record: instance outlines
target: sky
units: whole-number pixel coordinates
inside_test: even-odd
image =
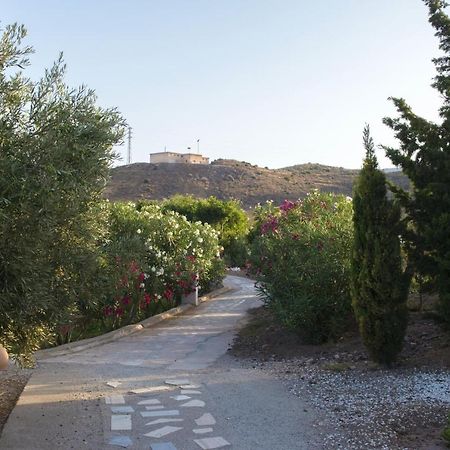
[[[17,21],[28,28],[27,43],[36,48],[27,74],[37,80],[62,51],[68,67],[67,84],[74,87],[84,84],[97,92],[99,106],[117,107],[132,128],[132,162],[149,162],[149,153],[167,150],[180,152],[197,151],[197,138],[201,152],[212,159],[229,158],[275,169],[309,162],[349,168],[360,168],[363,159],[362,132],[365,123],[369,123],[376,144],[396,145],[391,130],[382,124],[382,118],[397,114],[387,97],[404,97],[418,114],[436,121],[440,98],[430,85],[435,72],[431,59],[439,55],[438,41],[427,19],[427,9],[421,0],[61,0],[0,0],[0,27]],[[381,167],[392,167],[380,148],[377,152]],[[116,148],[125,158],[117,164],[126,163],[126,145]]]

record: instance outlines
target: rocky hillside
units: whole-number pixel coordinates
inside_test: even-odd
[[[351,195],[353,180],[359,171],[314,164],[305,164],[279,169],[262,168],[245,162],[219,159],[208,165],[166,164],[137,163],[113,168],[110,182],[107,187],[105,196],[111,200],[163,199],[176,194],[191,194],[197,197],[215,196],[221,199],[235,198],[241,200],[243,206],[247,208],[270,199],[278,203],[286,199],[297,200],[313,189]],[[387,174],[390,180],[407,187],[407,180],[399,171]]]

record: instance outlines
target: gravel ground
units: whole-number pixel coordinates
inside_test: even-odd
[[[306,402],[319,418],[314,425],[323,449],[343,449],[434,450],[447,448],[440,436],[450,412],[450,335],[425,314],[411,314],[405,345],[399,362],[391,369],[383,369],[369,361],[357,331],[350,332],[336,343],[330,343],[320,346],[305,345],[298,336],[280,326],[270,311],[263,307],[252,311],[249,321],[236,338],[230,351],[240,364],[262,371],[270,371],[280,379],[291,393]]]
[[[395,450],[399,449],[426,450],[446,448],[443,440],[436,437],[442,429],[450,407],[450,373],[445,371],[422,371],[415,369],[384,370],[368,368],[364,369],[356,368],[339,372],[323,369],[319,364],[305,360],[298,359],[279,361],[271,360],[263,362],[247,360],[241,362],[246,365],[250,364],[257,369],[276,373],[291,393],[304,400],[320,414],[322,420],[317,424],[317,431],[322,434],[323,449],[372,449]]]

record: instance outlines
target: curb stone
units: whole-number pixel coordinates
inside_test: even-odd
[[[194,304],[185,304],[148,318],[135,324],[128,325],[96,337],[85,339],[51,348],[40,350],[35,353],[35,357],[37,361],[50,357],[55,357],[75,353],[107,343],[109,343],[151,327],[163,321],[184,313],[196,307]],[[214,291],[199,298],[199,304],[203,303],[216,297],[234,290],[233,288],[227,287],[223,287]]]

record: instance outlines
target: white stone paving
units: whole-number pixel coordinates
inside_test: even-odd
[[[147,423],[146,424],[147,426],[159,424],[163,423],[167,423],[180,422],[184,421],[184,419],[178,418],[160,418]]]
[[[157,405],[161,404],[161,401],[157,399],[146,399],[148,400],[143,400],[138,402],[138,405]]]
[[[191,382],[187,379],[170,379],[172,380],[167,380],[166,379],[165,384],[176,386],[189,385],[190,383]]]
[[[183,429],[183,427],[165,426],[163,427],[155,430],[151,432],[145,434],[145,436],[150,437],[159,438],[163,437],[167,435]]]
[[[154,417],[171,416],[175,416],[180,415],[179,410],[162,410],[160,411],[145,411],[140,413],[142,417]]]
[[[161,385],[162,386],[157,386],[141,388],[138,388],[130,390],[131,393],[138,394],[153,393],[157,392],[166,391],[173,389],[171,386],[167,386]]]
[[[211,438],[195,439],[194,442],[196,443],[204,450],[209,450],[226,447],[232,445],[222,437],[209,437]]]
[[[111,418],[111,431],[124,431],[131,430],[132,428],[131,415],[112,415]]]
[[[197,389],[199,389],[201,386],[197,384],[188,384],[184,385],[181,385],[180,388],[184,390]]]
[[[130,406],[112,406],[111,409],[112,413],[132,413],[134,412],[134,408]]]
[[[116,388],[121,385],[121,382],[117,381],[109,381],[105,383],[107,384],[106,385],[110,386],[108,387]]]
[[[133,444],[133,441],[127,436],[114,436],[109,440],[108,444],[111,445],[118,446],[123,448],[127,448]]]
[[[203,407],[205,406],[205,402],[201,400],[195,399],[193,400],[191,400],[181,405],[181,407]]]
[[[176,396],[171,396],[171,398],[177,401],[188,400],[192,398],[186,395],[178,395]]]
[[[123,396],[124,395],[112,395],[114,396],[109,396],[105,398],[106,405],[107,404],[125,404],[125,400]]]
[[[166,442],[168,443],[161,443],[151,444],[151,449],[154,450],[177,450],[175,446],[170,442]]]
[[[209,413],[205,413],[197,419],[195,421],[198,426],[208,426],[215,425],[216,423],[216,421],[214,417]]]
[[[213,428],[207,427],[209,428],[202,428],[192,429],[193,433],[198,434],[204,434],[208,433],[213,432]]]
[[[182,390],[179,392],[183,395],[186,395],[201,394],[201,391],[195,390]]]

